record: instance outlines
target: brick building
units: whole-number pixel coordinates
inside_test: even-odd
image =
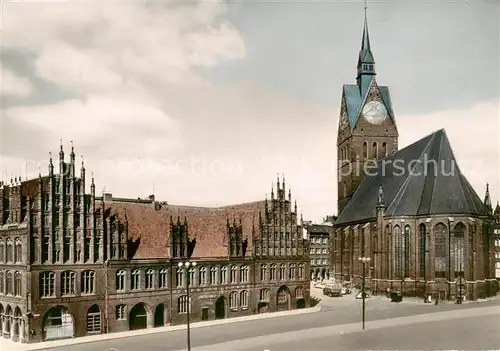
[[[494,239],[495,271],[495,278],[500,281],[500,205],[497,201],[496,209],[495,207],[494,214]]]
[[[217,208],[177,206],[158,201],[152,196],[147,199],[131,199],[115,198],[110,194],[96,195],[93,176],[90,180],[90,194],[85,194],[86,173],[83,163],[77,175],[73,147],[68,162],[64,161],[62,145],[59,157],[59,173],[55,174],[51,156],[48,175],[25,181],[17,179],[0,186],[0,327],[3,337],[22,342],[32,342],[160,326],[185,322],[188,308],[193,321],[217,319],[305,307],[309,307],[309,246],[297,217],[297,206],[292,204],[291,193],[286,193],[285,180],[278,180],[275,196],[274,189],[269,200]],[[178,269],[178,263],[186,260],[189,250],[197,266],[187,271]],[[191,302],[186,295],[187,277],[190,282]]]
[[[318,280],[329,279],[330,275],[330,236],[333,231],[333,228],[331,224],[315,224],[311,223],[309,224],[304,224],[308,234],[308,238],[310,246],[310,268],[311,280]]]
[[[368,284],[375,293],[396,290],[415,295],[433,294],[451,298],[460,294],[471,299],[494,295],[497,289],[494,279],[493,240],[493,219],[489,189],[483,202],[460,170],[444,130],[437,131],[398,151],[398,129],[388,88],[377,84],[374,58],[370,44],[367,22],[365,17],[362,44],[358,60],[357,85],[344,85],[343,90],[337,143],[339,161],[338,198],[339,216],[334,225],[332,240],[332,263],[336,279],[353,281],[357,286],[363,275],[368,277]],[[360,257],[371,258],[369,265],[359,262]]]

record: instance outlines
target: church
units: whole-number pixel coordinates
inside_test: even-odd
[[[396,290],[407,296],[432,296],[444,299],[477,299],[495,295],[498,287],[494,272],[495,266],[493,232],[494,220],[488,186],[484,200],[479,197],[460,169],[444,129],[436,131],[402,149],[398,149],[398,129],[388,87],[379,85],[376,78],[375,60],[371,49],[366,13],[362,41],[358,59],[356,84],[343,86],[337,141],[338,159],[338,218],[335,222],[330,242],[332,270],[337,280],[359,286],[363,278],[374,295]]]

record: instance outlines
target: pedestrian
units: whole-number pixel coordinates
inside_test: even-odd
[[[439,298],[437,297],[435,301],[435,305],[438,305],[439,303]]]

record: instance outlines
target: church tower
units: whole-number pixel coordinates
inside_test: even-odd
[[[371,49],[365,5],[365,13],[364,26],[361,47],[358,58],[356,84],[343,86],[337,141],[338,197],[338,213],[340,214],[360,184],[366,171],[374,172],[375,160],[381,159],[398,150],[398,134],[388,86],[379,86],[376,81],[376,73],[374,56]]]

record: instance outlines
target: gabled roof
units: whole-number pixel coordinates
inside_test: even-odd
[[[373,219],[376,217],[377,192],[381,184],[383,189],[387,216],[421,216],[435,214],[451,215],[458,214],[482,216],[488,214],[486,207],[460,170],[444,129],[442,129],[377,162],[377,169],[372,169],[366,175],[351,199],[340,214],[335,226],[348,223]]]
[[[248,247],[247,256],[251,254],[252,242],[252,229],[255,224],[255,230],[259,230],[258,221],[259,212],[264,210],[264,201],[254,202],[217,208],[186,206],[162,205],[158,209],[154,203],[121,202],[114,199],[112,203],[105,203],[105,207],[110,209],[110,214],[117,214],[122,222],[126,217],[127,223],[128,237],[131,241],[140,239],[140,244],[133,258],[138,259],[169,258],[170,222],[171,216],[175,223],[179,217],[182,223],[187,218],[189,236],[196,239],[196,246],[193,254],[193,258],[215,258],[227,256],[227,219],[232,224],[234,220],[239,224],[240,219],[243,230],[243,238],[248,239]]]

